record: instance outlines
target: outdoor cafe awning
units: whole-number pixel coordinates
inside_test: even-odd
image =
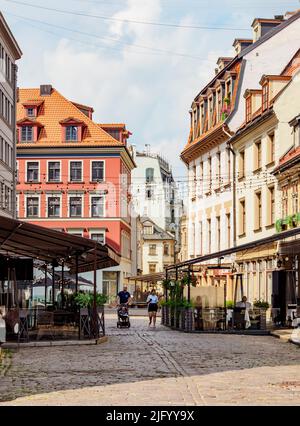
[[[165,273],[161,272],[163,273],[154,273],[146,275],[140,275],[126,278],[128,279],[128,281],[147,282],[154,282],[163,281],[165,278]]]
[[[27,257],[39,260],[46,263],[50,264],[55,260],[59,262],[62,258],[72,274],[78,271],[79,273],[91,271],[95,269],[103,269],[108,267],[117,266],[120,262],[120,257],[112,248],[107,245],[102,245],[92,240],[53,230],[28,223],[4,217],[0,217],[0,255],[15,257]]]

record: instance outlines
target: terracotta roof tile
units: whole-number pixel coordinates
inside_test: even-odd
[[[40,135],[37,143],[33,144],[23,144],[27,146],[31,145],[36,146],[40,144],[54,146],[63,144],[61,126],[60,122],[71,117],[72,117],[84,123],[86,127],[81,144],[99,145],[108,146],[124,146],[123,143],[115,139],[90,119],[73,104],[61,95],[57,90],[53,89],[50,96],[40,96],[40,89],[19,89],[19,101],[17,105],[17,121],[21,120],[26,117],[26,111],[23,105],[29,100],[44,101],[40,109],[37,119],[44,127]],[[68,142],[67,146],[72,145]]]

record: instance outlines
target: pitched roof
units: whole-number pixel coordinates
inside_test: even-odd
[[[143,235],[143,239],[154,240],[175,240],[175,238],[172,234],[167,231],[166,231],[157,225],[156,225],[154,221],[147,217],[141,217],[141,222],[143,226],[147,224],[148,223],[154,226],[154,230],[153,234],[145,234]]]
[[[72,102],[68,100],[55,89],[52,89],[51,96],[40,96],[40,88],[32,89],[19,89],[19,101],[17,105],[17,120],[19,121],[26,118],[26,111],[23,105],[29,100],[44,101],[40,109],[37,119],[41,124],[44,127],[40,134],[39,139],[33,146],[41,145],[58,146],[63,145],[61,127],[61,122],[70,118],[70,117],[84,123],[85,127],[83,134],[83,139],[80,145],[89,144],[87,145],[114,146],[124,146],[123,143],[115,139],[77,108]],[[68,143],[69,147],[73,143]],[[74,145],[78,145],[77,141]]]

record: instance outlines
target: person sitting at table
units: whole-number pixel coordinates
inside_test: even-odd
[[[247,302],[247,297],[245,296],[243,296],[241,301],[236,303],[236,307],[239,308],[244,308],[245,310],[245,315],[244,319],[245,323],[244,324],[245,328],[249,328],[251,325],[249,313],[249,311],[252,307],[251,303],[249,302]]]
[[[252,306],[250,302],[247,301],[247,297],[245,296],[243,296],[241,301],[240,301],[236,303],[236,307],[242,308],[246,308],[247,310],[251,309]]]

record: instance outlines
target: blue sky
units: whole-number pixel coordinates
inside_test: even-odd
[[[207,30],[157,26],[87,17],[38,9],[4,0],[0,0],[0,7],[21,47],[24,54],[19,64],[19,87],[37,87],[41,84],[51,84],[69,99],[92,106],[95,110],[94,119],[99,122],[125,122],[133,135],[130,140],[141,150],[149,143],[153,151],[160,152],[171,162],[175,175],[179,179],[185,175],[185,167],[179,159],[180,153],[186,142],[189,130],[189,109],[193,98],[212,77],[218,56],[231,56],[233,52],[232,43],[236,37],[252,37],[250,25],[255,17],[270,17],[300,8],[299,0],[250,0],[246,2],[239,0],[62,0],[22,0],[29,4],[123,20],[132,20],[212,27],[225,27],[231,30]],[[68,31],[57,26],[73,30]]]

